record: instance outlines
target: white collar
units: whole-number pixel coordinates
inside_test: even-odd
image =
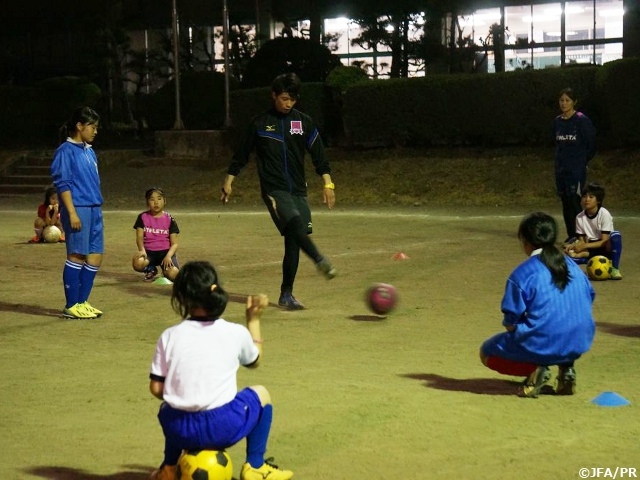
[[[89,144],[85,142],[78,142],[74,140],[70,137],[67,137],[66,141],[77,145],[83,145],[85,149],[86,148],[91,148],[91,144]]]
[[[538,255],[542,252],[542,248],[538,248],[538,249],[533,250],[530,255],[530,257],[532,257],[536,255]]]

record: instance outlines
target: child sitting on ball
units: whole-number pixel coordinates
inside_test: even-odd
[[[166,200],[163,190],[156,187],[147,190],[145,194],[148,210],[139,214],[133,227],[136,232],[136,244],[139,251],[133,256],[132,265],[135,271],[145,273],[144,281],[152,281],[158,274],[157,267],[161,268],[162,272],[167,279],[174,281],[179,269],[176,253],[178,245],[179,228],[174,218],[168,213],[164,211]]]
[[[34,222],[34,231],[35,235],[30,239],[29,243],[39,243],[45,241],[43,234],[45,229],[50,226],[56,226],[62,233],[63,229],[60,219],[58,195],[55,187],[52,186],[46,189],[43,203],[39,205],[37,212],[37,216]],[[57,242],[65,242],[64,232],[63,232]]]
[[[150,392],[163,402],[159,409],[158,418],[165,436],[164,457],[161,467],[152,473],[151,480],[177,480],[177,463],[183,450],[224,450],[246,438],[246,460],[241,469],[240,480],[289,480],[294,476],[292,471],[280,469],[265,459],[265,455],[273,417],[273,407],[269,391],[263,385],[254,385],[238,391],[237,372],[240,366],[256,368],[261,358],[263,341],[261,333],[260,314],[268,304],[267,295],[249,295],[246,300],[246,326],[221,318],[228,302],[228,293],[221,287],[219,277],[214,267],[208,262],[199,261],[186,263],[177,276],[172,288],[171,304],[183,321],[163,331],[157,343],[150,370]]]
[[[600,184],[590,183],[582,191],[581,203],[583,210],[576,216],[576,229],[577,239],[565,246],[565,253],[574,258],[589,258],[602,255],[612,260],[612,268],[609,278],[613,280],[618,280],[622,279],[619,267],[622,250],[622,241],[620,232],[614,229],[613,218],[609,211],[602,206],[605,195],[605,190]]]

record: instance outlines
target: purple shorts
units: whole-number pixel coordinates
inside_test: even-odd
[[[209,410],[192,412],[175,409],[165,402],[160,408],[158,415],[165,437],[165,463],[172,465],[176,463],[182,449],[200,449],[223,450],[237,443],[248,435],[254,429],[258,422],[263,408],[256,392],[248,387],[237,393],[232,401],[222,406]]]

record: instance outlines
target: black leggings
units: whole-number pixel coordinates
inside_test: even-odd
[[[316,263],[322,260],[322,256],[308,234],[307,233],[307,227],[304,225],[300,216],[295,216],[286,225],[284,231],[284,255],[282,263],[282,277],[281,292],[290,291],[291,293],[299,265],[300,249]]]
[[[576,216],[582,211],[581,202],[581,197],[576,194],[562,195],[561,197],[563,216],[566,228],[568,238],[576,237]]]

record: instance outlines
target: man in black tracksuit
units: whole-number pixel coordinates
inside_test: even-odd
[[[248,162],[251,152],[255,149],[257,156],[257,165],[261,188],[261,195],[274,223],[284,238],[284,255],[282,265],[282,281],[279,305],[290,310],[299,310],[305,308],[293,295],[293,287],[298,267],[300,249],[312,259],[321,273],[328,279],[334,278],[337,272],[328,259],[321,254],[309,236],[312,232],[311,212],[307,200],[307,187],[304,164],[305,152],[309,152],[316,172],[323,180],[323,201],[331,210],[335,203],[334,185],[331,178],[331,172],[319,134],[310,117],[293,108],[299,96],[301,82],[294,73],[279,75],[272,83],[273,108],[254,117],[246,130],[242,144],[235,154],[222,186],[221,201],[226,205],[232,192],[232,182]]]

